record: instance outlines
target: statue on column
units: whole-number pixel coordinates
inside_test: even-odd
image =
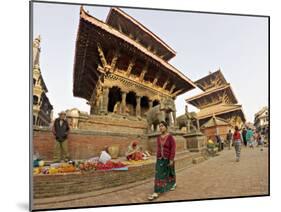
[[[71,128],[74,129],[78,129],[79,120],[80,112],[77,108],[72,108],[74,109],[66,110],[66,116],[69,122]]]
[[[121,102],[119,101],[117,101],[114,106],[113,113],[120,114],[121,114]]]
[[[180,130],[182,127],[186,127],[187,134],[188,133],[192,132],[196,132],[200,131],[199,121],[195,112],[188,112],[188,107],[186,104],[185,109],[185,114],[181,115],[182,116],[177,117],[177,124]],[[193,124],[196,123],[196,125]]]
[[[33,42],[33,67],[39,67],[39,58],[41,49],[40,47],[41,37],[39,34],[38,38],[37,36]]]

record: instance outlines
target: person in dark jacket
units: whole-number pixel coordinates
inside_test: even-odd
[[[158,198],[159,194],[169,191],[175,190],[176,186],[175,164],[174,160],[176,151],[176,142],[174,138],[171,134],[168,133],[167,129],[168,125],[165,121],[161,121],[159,125],[160,130],[161,134],[157,139],[156,168],[154,186],[154,193],[148,196],[148,200],[152,200]]]
[[[221,151],[223,150],[223,145],[222,140],[219,134],[217,134],[215,135],[216,141],[216,142],[218,145],[218,150]]]
[[[55,119],[53,126],[52,131],[55,137],[55,141],[54,154],[53,158],[54,162],[58,162],[62,160],[67,161],[69,160],[68,146],[67,139],[69,131],[69,125],[66,119],[66,113],[63,111],[59,113],[59,118]]]
[[[232,143],[233,135],[230,129],[227,135],[227,143],[229,148],[228,148],[230,151]]]

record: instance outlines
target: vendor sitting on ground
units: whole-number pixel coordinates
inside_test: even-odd
[[[211,145],[209,146],[214,145],[214,143],[212,139],[210,138],[212,137],[209,137],[207,143],[207,145]]]
[[[140,147],[138,145],[139,142],[137,141],[133,141],[128,147],[128,149],[125,155],[128,161],[129,160],[143,160],[143,152],[142,152]]]

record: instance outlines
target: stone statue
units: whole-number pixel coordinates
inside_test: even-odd
[[[180,130],[182,127],[186,127],[187,128],[187,132],[195,132],[200,130],[199,121],[197,118],[197,114],[194,112],[188,112],[188,107],[186,104],[185,109],[185,114],[181,115],[182,116],[177,117],[177,124]],[[196,122],[196,126],[194,126],[194,122]]]
[[[71,109],[66,111],[66,116],[69,121],[70,127],[74,129],[78,129],[78,125],[79,121],[80,111],[76,108]]]
[[[117,101],[114,106],[113,113],[118,114],[122,114],[122,106],[120,101]],[[129,106],[134,107],[131,105],[127,105],[126,103],[125,108],[125,110],[123,115],[129,115],[129,114],[131,110],[130,111]]]
[[[121,102],[119,101],[115,103],[117,104],[114,105],[113,113],[120,114],[121,114]]]
[[[172,118],[171,113],[174,113],[172,114],[174,117],[175,111],[176,113],[174,101],[172,99],[168,98],[165,98],[160,101],[160,104],[153,107],[148,111],[145,113],[148,125],[148,132],[151,132],[151,128],[153,125],[153,130],[156,131],[157,127],[158,124],[162,121],[166,121],[170,127],[172,124]]]
[[[39,67],[39,63],[40,51],[41,50],[40,46],[41,38],[39,34],[38,38],[37,36],[33,42],[33,67]]]

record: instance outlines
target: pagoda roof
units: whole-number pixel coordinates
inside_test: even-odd
[[[155,50],[156,50],[158,55],[162,56],[164,60],[168,60],[175,56],[176,52],[161,39],[142,24],[126,13],[120,9],[115,7],[113,7],[108,14],[106,21],[107,24],[118,30],[122,30],[122,33],[124,33],[129,36],[135,37],[138,41],[142,45],[147,47],[150,46]]]
[[[243,115],[242,116],[244,117],[241,117],[245,120],[243,111],[242,111],[242,107],[241,105],[223,104],[219,104],[221,105],[216,105],[206,108],[205,108],[201,110],[197,113],[197,116],[199,120],[214,116],[221,115],[227,113],[238,111],[242,112]]]
[[[211,73],[208,75],[196,81],[195,82],[195,83],[201,90],[206,91],[215,87],[225,85],[223,84],[227,84],[227,82],[222,73],[220,69],[215,72]]]
[[[269,107],[265,106],[254,115],[255,117],[259,116],[263,113],[269,109],[267,108]]]
[[[214,87],[200,94],[194,96],[190,98],[186,99],[186,102],[192,105],[201,109],[205,107],[208,107],[209,104],[213,102],[213,98],[216,97],[222,98],[224,94],[229,99],[229,103],[232,104],[236,104],[238,103],[237,99],[234,94],[230,85],[231,84],[225,84],[219,87]],[[215,101],[214,104],[217,104]],[[222,101],[224,100],[219,100]],[[222,102],[217,102],[220,103]]]
[[[76,42],[74,66],[74,71],[73,92],[74,96],[81,97],[90,100],[93,91],[102,74],[97,69],[100,62],[100,59],[97,48],[97,44],[100,43],[103,49],[114,49],[118,48],[132,55],[137,55],[144,60],[156,66],[158,71],[161,76],[166,76],[169,74],[165,79],[170,79],[176,87],[174,90],[178,96],[196,87],[196,85],[190,79],[169,63],[148,50],[143,46],[128,36],[120,32],[116,29],[90,15],[81,6],[80,13],[80,20]]]
[[[208,128],[217,126],[221,126],[230,125],[230,123],[223,119],[215,116],[213,115],[206,123],[201,126],[201,128]]]

